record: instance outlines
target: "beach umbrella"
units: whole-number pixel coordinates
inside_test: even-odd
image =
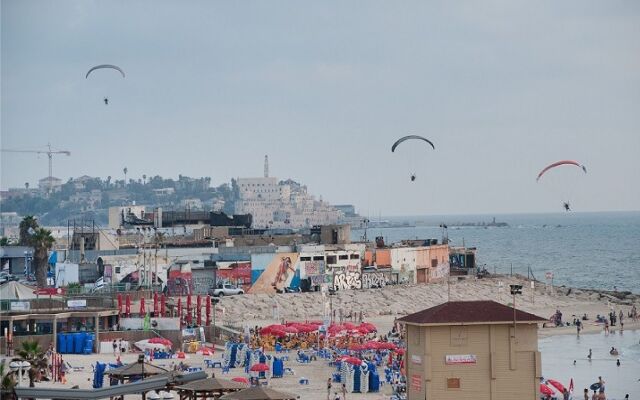
[[[158,296],[157,292],[154,292],[153,299],[153,313],[154,317],[158,317]]]
[[[364,327],[368,329],[370,332],[374,332],[378,330],[377,329],[373,324],[366,322],[364,322],[360,324],[360,327]]]
[[[394,350],[397,354],[402,355],[405,353],[405,350],[401,348],[398,348]]]
[[[128,318],[130,316],[131,300],[130,296],[131,295],[127,294],[125,300],[125,313]]]
[[[211,323],[211,297],[208,295],[206,298],[206,305],[205,309],[206,313],[206,326],[209,326]]]
[[[141,317],[145,316],[146,312],[145,311],[145,300],[143,296],[140,301],[140,308],[139,313]]]
[[[361,365],[363,361],[356,357],[346,357],[348,358],[345,358],[341,361],[354,365]]]
[[[187,306],[186,315],[186,320],[188,325],[191,325],[192,321],[192,314],[191,309],[192,311],[192,306],[191,295],[187,295],[187,303],[186,308]]]
[[[160,308],[160,317],[164,317],[165,316],[166,304],[166,298],[164,294],[161,295]]]
[[[279,338],[285,337],[287,334],[285,331],[281,330],[273,330],[271,331],[271,335],[272,335]]]
[[[285,326],[283,330],[285,332],[289,334],[295,334],[299,333],[299,331],[296,327],[292,326]]]
[[[250,371],[257,372],[264,372],[269,370],[270,369],[268,365],[264,363],[258,363],[251,366]]]
[[[196,317],[197,325],[200,326],[202,325],[202,311],[201,313],[202,300],[200,295],[197,296],[196,307],[196,313],[197,319]]]
[[[249,380],[245,377],[235,377],[231,379],[233,381],[246,384],[249,384]]]
[[[356,343],[351,343],[353,344],[349,345],[348,349],[354,351],[359,351],[363,350],[363,346]]]
[[[155,337],[148,340],[149,343],[153,343],[162,344],[166,346],[171,347],[173,346],[173,343],[168,339],[160,337]]]
[[[558,391],[563,392],[564,392],[565,388],[565,386],[560,382],[556,380],[552,379],[548,379],[547,382],[550,385],[557,389]]]
[[[543,383],[541,383],[540,386],[540,393],[544,395],[554,395],[554,391],[546,385]]]
[[[349,322],[345,322],[343,325],[344,329],[347,330],[353,330],[357,328],[358,327],[354,324]]]

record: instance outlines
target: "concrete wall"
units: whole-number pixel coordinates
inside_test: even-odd
[[[460,399],[479,400],[537,399],[540,372],[540,355],[537,349],[537,324],[518,324],[516,341],[512,338],[513,326],[509,324],[502,325],[479,325],[424,327],[408,326],[407,333],[408,350],[407,355],[407,380],[409,399],[430,399],[447,400]],[[476,362],[472,364],[447,364],[446,355],[472,355],[476,357]],[[450,387],[458,381],[460,388]]]

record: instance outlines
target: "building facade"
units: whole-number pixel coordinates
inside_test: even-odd
[[[405,325],[407,346],[406,366],[408,399],[469,400],[485,400],[538,399],[541,373],[541,362],[537,336],[538,323],[543,323],[546,319],[518,310],[514,313],[513,308],[491,301],[460,301],[446,303],[400,318],[399,322]]]

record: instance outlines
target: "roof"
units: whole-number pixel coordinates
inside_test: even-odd
[[[191,382],[187,384],[175,388],[179,390],[196,391],[204,391],[208,392],[217,391],[242,390],[247,388],[247,385],[242,383],[229,380],[213,378],[208,378],[210,379],[205,379]]]
[[[278,391],[267,387],[252,387],[247,389],[232,393],[230,393],[220,397],[220,400],[284,400],[297,399],[300,397],[295,394]]]
[[[23,284],[15,281],[10,281],[0,285],[0,299],[5,300],[26,300],[35,299],[38,297],[34,292],[35,288]]]
[[[482,301],[455,301],[449,302],[408,315],[397,320],[402,323],[418,325],[473,324],[482,324],[513,323],[514,315],[513,308],[497,302],[484,300]],[[520,310],[516,310],[516,321],[519,323],[535,323],[548,321],[546,319]]]
[[[127,376],[140,375],[144,372],[144,376],[162,374],[168,372],[167,370],[146,362],[144,362],[144,369],[143,364],[135,362],[113,369],[104,372],[109,375],[118,376]]]

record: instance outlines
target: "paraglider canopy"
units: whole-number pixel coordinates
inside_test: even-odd
[[[428,139],[421,136],[415,135],[409,135],[401,138],[396,141],[392,146],[391,150],[394,152],[397,146],[407,140],[414,139],[425,141],[427,143],[435,150],[435,147],[433,143]]]
[[[587,173],[586,166],[583,165],[573,160],[563,160],[552,163],[541,170],[537,176],[536,181],[539,181],[544,174],[548,171],[554,168],[565,165],[571,165],[579,167],[585,172],[583,173]]]
[[[116,70],[120,72],[123,78],[125,78],[125,74],[123,70],[119,67],[115,65],[107,64],[101,64],[103,65],[99,65],[95,66],[88,70],[86,74],[85,78],[88,78],[92,71],[99,69],[103,69],[107,68],[108,69],[112,69]]]

